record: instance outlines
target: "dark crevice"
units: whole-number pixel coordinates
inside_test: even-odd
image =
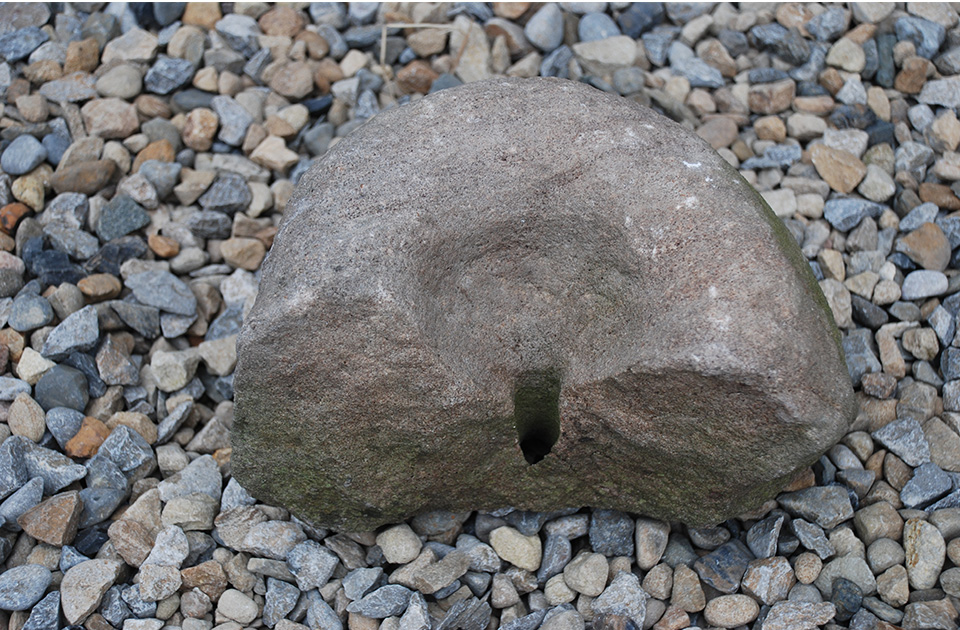
[[[560,435],[559,401],[560,381],[559,374],[553,371],[525,372],[518,380],[514,400],[515,422],[518,435],[519,445],[527,462],[535,465],[551,452]]]

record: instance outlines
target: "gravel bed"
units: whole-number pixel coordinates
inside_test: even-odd
[[[0,170],[0,628],[41,630],[72,626],[95,630],[233,630],[244,627],[380,630],[627,630],[708,627],[798,630],[814,627],[956,629],[960,602],[960,158],[960,31],[957,12],[947,3],[758,4],[496,3],[210,3],[0,4]],[[332,532],[301,522],[282,508],[257,503],[229,474],[236,336],[257,293],[258,274],[294,185],[310,163],[371,116],[438,90],[498,75],[580,80],[655,108],[698,133],[755,186],[798,241],[834,313],[862,409],[850,433],[776,499],[715,527],[697,529],[607,510],[427,514],[375,532]]]

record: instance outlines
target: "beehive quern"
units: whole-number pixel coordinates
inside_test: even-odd
[[[430,509],[494,509],[508,505],[533,511],[591,504],[701,525],[723,520],[772,496],[846,432],[856,407],[830,311],[796,243],[754,190],[703,141],[655,112],[581,84],[552,79],[500,80],[458,86],[380,114],[339,143],[301,179],[264,269],[259,296],[240,336],[233,465],[236,478],[256,496],[313,523],[350,529],[367,529]]]

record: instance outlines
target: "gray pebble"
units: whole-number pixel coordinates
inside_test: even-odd
[[[154,270],[131,275],[125,280],[125,285],[132,290],[134,296],[143,304],[155,307],[163,311],[183,315],[192,315],[196,313],[197,302],[194,295],[188,286],[170,272],[159,270]]]
[[[544,77],[554,77],[566,79],[569,75],[569,63],[573,56],[572,50],[568,46],[564,45],[557,48],[543,58],[540,67],[540,75]],[[431,92],[442,89],[436,86],[439,79],[431,86]]]
[[[189,415],[193,408],[193,404],[190,400],[180,404],[172,411],[159,423],[157,428],[158,434],[156,445],[160,445],[169,441],[182,425]],[[230,508],[226,506],[226,497],[224,497],[224,502],[221,507],[222,512]],[[232,477],[230,483],[239,486]],[[231,507],[236,507],[236,505],[231,505]]]
[[[61,553],[58,566],[61,572],[65,572],[74,566],[90,559],[90,558],[81,553],[74,547],[70,545],[66,545],[61,548]]]
[[[694,562],[693,567],[703,582],[724,593],[735,593],[739,587],[740,581],[750,561],[754,559],[753,555],[746,546],[738,540],[732,540]]]
[[[524,34],[529,42],[544,52],[551,52],[563,43],[563,15],[557,3],[547,3],[534,14],[527,22],[524,28]]]
[[[922,509],[949,493],[954,487],[949,475],[938,466],[930,461],[915,468],[913,477],[907,483],[900,492],[900,498],[905,508],[912,509]]]
[[[863,218],[868,217],[877,218],[886,207],[880,204],[859,199],[832,199],[825,204],[823,216],[835,229],[845,232],[850,230],[857,226]]]
[[[930,461],[930,449],[919,423],[914,418],[904,418],[893,421],[872,434],[874,438],[909,465],[916,467]]]
[[[262,617],[264,625],[268,627],[273,627],[281,620],[287,617],[296,605],[301,594],[299,589],[293,585],[269,576],[267,580],[267,589]]]
[[[82,530],[105,521],[113,514],[128,497],[128,492],[110,488],[85,488],[78,493],[83,505],[78,525]]]
[[[315,541],[307,540],[296,545],[288,554],[286,560],[289,569],[296,579],[300,590],[307,591],[321,587],[328,582],[339,562],[339,558],[326,548]]]
[[[317,33],[327,41],[329,46],[329,55],[335,59],[340,59],[348,52],[349,48],[343,37],[337,29],[328,24],[321,24],[317,29]]]
[[[60,222],[75,228],[83,228],[86,224],[89,208],[88,197],[80,193],[66,192],[58,195],[45,206],[44,211],[36,218],[43,225],[53,222]]]
[[[578,25],[578,35],[581,42],[595,41],[617,36],[621,34],[620,29],[611,17],[605,13],[594,11],[584,14],[581,18]]]
[[[412,591],[401,585],[389,585],[378,589],[358,600],[353,602],[347,606],[347,611],[371,618],[379,619],[402,614],[405,610],[410,599]]]
[[[133,613],[124,601],[122,595],[123,586],[116,585],[109,588],[104,595],[98,612],[114,627],[122,627],[125,620],[133,617]]]
[[[70,315],[54,328],[47,337],[41,351],[42,356],[55,360],[61,360],[74,352],[85,352],[92,349],[96,344],[99,338],[99,324],[96,308],[92,306],[87,306]]]
[[[854,385],[859,385],[864,374],[882,371],[882,366],[874,351],[871,330],[859,329],[852,331],[842,339],[842,345],[850,378]]]
[[[44,494],[44,479],[40,477],[34,477],[0,504],[0,522],[4,523],[3,527],[9,531],[20,532],[21,528],[16,520],[25,512],[39,504]],[[5,574],[0,574],[1,581]]]
[[[118,425],[101,445],[97,453],[112,461],[127,478],[142,478],[155,468],[156,462],[153,451],[150,446],[139,433],[124,425]]]
[[[7,401],[11,401],[15,399],[18,394],[23,393],[31,394],[31,386],[27,383],[19,379],[11,377],[0,376],[0,400]]]
[[[158,485],[161,500],[167,502],[178,497],[201,493],[219,501],[221,494],[222,475],[216,462],[211,455],[202,455],[193,461],[185,468],[178,473],[162,481]]]
[[[338,615],[322,598],[318,590],[313,590],[306,593],[309,601],[306,613],[306,624],[312,628],[321,628],[325,630],[343,630],[343,625]]]
[[[59,619],[60,603],[60,593],[57,589],[49,593],[33,606],[29,617],[20,630],[58,630],[60,627]]]
[[[51,433],[61,448],[79,431],[84,417],[83,413],[74,409],[62,407],[57,407],[47,411],[45,420],[47,428]]]
[[[768,558],[776,555],[777,543],[785,517],[783,514],[777,514],[766,518],[756,523],[747,531],[746,538],[747,546],[756,558]]]
[[[251,17],[241,14],[233,13],[225,16],[215,24],[215,30],[222,36],[229,46],[246,57],[252,56],[259,48],[257,38],[262,34],[256,20]]]
[[[177,183],[182,167],[178,162],[165,162],[157,160],[147,160],[141,164],[139,172],[142,175],[153,185],[157,192],[158,198],[162,200],[172,193]]]
[[[383,570],[379,567],[372,568],[362,568],[356,569],[347,574],[343,579],[342,584],[346,596],[353,601],[360,599],[374,588],[383,575]]]
[[[794,492],[782,494],[777,498],[778,503],[787,511],[809,520],[826,529],[830,529],[853,517],[853,508],[848,493],[844,488],[837,486],[822,487],[818,486]]]
[[[841,36],[846,30],[849,25],[849,20],[844,9],[838,7],[834,7],[809,20],[806,25],[807,31],[817,39],[821,41],[832,41]]]
[[[58,406],[83,411],[89,401],[88,385],[86,377],[77,369],[63,365],[56,365],[44,374],[37,383],[35,387],[34,398],[46,412]]]
[[[835,549],[826,536],[822,528],[818,525],[809,522],[801,518],[796,518],[791,521],[791,529],[794,533],[801,544],[807,549],[815,553],[823,560],[827,559],[835,554]]]
[[[241,176],[234,173],[222,172],[198,200],[198,202],[204,210],[211,210],[232,215],[239,211],[245,211],[252,200],[252,194],[245,180]]]
[[[572,558],[572,547],[569,539],[564,536],[557,534],[549,534],[544,545],[541,563],[537,573],[537,579],[539,583],[544,584],[552,577],[561,573]]]
[[[689,80],[691,87],[719,88],[724,86],[724,79],[720,71],[697,57],[692,57],[672,66],[673,71]]]
[[[946,33],[944,27],[937,23],[923,18],[912,16],[903,16],[896,21],[895,28],[898,40],[902,41],[907,40],[913,42],[916,48],[916,54],[930,60],[938,51],[945,38]]]
[[[53,320],[54,312],[52,307],[47,299],[41,296],[21,293],[13,302],[8,321],[8,325],[19,332],[31,331],[46,325]]]
[[[500,626],[501,630],[536,630],[541,624],[548,610],[543,609],[515,619],[507,623]]]
[[[144,77],[144,86],[149,92],[165,95],[186,84],[194,75],[194,66],[189,60],[169,57],[165,55],[160,55],[157,60]]]
[[[4,57],[7,62],[13,62],[18,61],[26,57],[49,39],[47,33],[35,26],[29,26],[18,30],[0,35],[0,56]]]
[[[75,463],[72,459],[54,450],[35,444],[24,439],[24,463],[31,479],[39,477],[43,480],[44,494],[52,495],[72,483],[86,476],[87,471],[85,467]]]
[[[612,614],[626,617],[635,623],[637,628],[642,628],[645,620],[647,595],[642,589],[638,577],[632,573],[626,572],[620,572],[606,588],[591,604],[592,611],[597,614]]]
[[[52,573],[44,567],[36,564],[26,564],[9,569],[0,575],[0,609],[10,611],[21,611],[28,610],[42,598],[52,579]]]
[[[217,138],[221,141],[232,146],[240,146],[250,125],[254,122],[253,118],[242,105],[229,96],[217,95],[211,101],[212,108],[219,116],[220,128]]]
[[[100,243],[96,237],[82,230],[57,223],[50,223],[42,230],[48,238],[53,249],[60,251],[77,260],[87,260],[95,255],[100,250]]]
[[[150,217],[141,205],[126,195],[121,194],[115,196],[101,209],[96,231],[101,241],[106,242],[119,238],[146,226],[150,224]]]
[[[4,498],[20,488],[31,479],[25,463],[23,440],[15,436],[10,436],[0,446],[0,499]]]
[[[160,335],[160,313],[157,307],[142,305],[124,301],[113,301],[108,304],[125,323],[134,331],[148,339],[153,339]]]
[[[589,531],[589,540],[594,552],[610,557],[617,556],[634,556],[634,520],[622,511],[597,509],[592,512]]]
[[[22,134],[11,142],[0,157],[0,166],[6,174],[19,176],[28,173],[41,164],[47,158],[47,150],[35,137],[29,134]]]
[[[156,613],[157,606],[157,602],[147,602],[142,599],[140,595],[140,589],[138,585],[131,585],[121,588],[121,596],[123,600],[132,612],[134,616],[141,618],[153,617]]]

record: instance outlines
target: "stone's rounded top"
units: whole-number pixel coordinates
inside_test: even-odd
[[[303,178],[288,207],[287,216],[264,274],[296,266],[320,285],[376,299],[384,290],[422,310],[426,332],[477,383],[489,380],[491,362],[516,374],[532,369],[562,369],[566,382],[589,382],[629,368],[640,360],[657,362],[667,343],[688,369],[731,370],[738,354],[782,365],[777,356],[760,356],[799,330],[751,332],[772,323],[746,315],[765,310],[761,303],[787,296],[782,286],[804,285],[785,308],[818,316],[814,280],[808,269],[792,269],[783,259],[796,251],[791,238],[750,187],[703,141],[651,110],[577,82],[554,79],[503,79],[476,83],[441,92],[379,116],[347,138]],[[499,314],[513,322],[514,344],[497,340],[501,318],[483,323],[470,315],[476,308],[451,281],[476,283],[469,290],[496,304]],[[320,214],[328,242],[316,264],[301,264],[303,249],[286,241],[303,242],[316,230]],[[752,360],[737,369],[750,374],[770,373]],[[287,292],[272,294],[263,304],[302,298]],[[726,320],[732,302],[755,304]],[[444,336],[448,321],[474,322]],[[334,275],[335,259],[346,264]],[[444,291],[443,303],[430,297]],[[465,341],[474,352],[461,352]],[[266,282],[268,292],[281,286]],[[616,343],[606,342],[615,329]],[[651,332],[663,342],[651,343]],[[473,360],[481,352],[488,361]]]
[[[754,190],[701,139],[649,109],[583,84],[556,79],[497,79],[448,89],[376,116],[344,139],[301,178],[264,267],[260,293],[240,338],[237,377],[237,471],[246,487],[318,523],[369,527],[431,508],[459,510],[510,505],[539,510],[587,504],[703,523],[724,519],[766,496],[844,434],[855,404],[828,307],[796,243]],[[323,471],[310,498],[284,487],[270,463],[276,443],[302,444],[304,436],[282,418],[315,419]],[[375,475],[350,468],[366,456],[385,463]],[[460,486],[442,494],[441,473]],[[673,487],[653,487],[666,470]],[[632,468],[633,481],[609,468]],[[378,429],[380,418],[389,418],[389,432]]]

